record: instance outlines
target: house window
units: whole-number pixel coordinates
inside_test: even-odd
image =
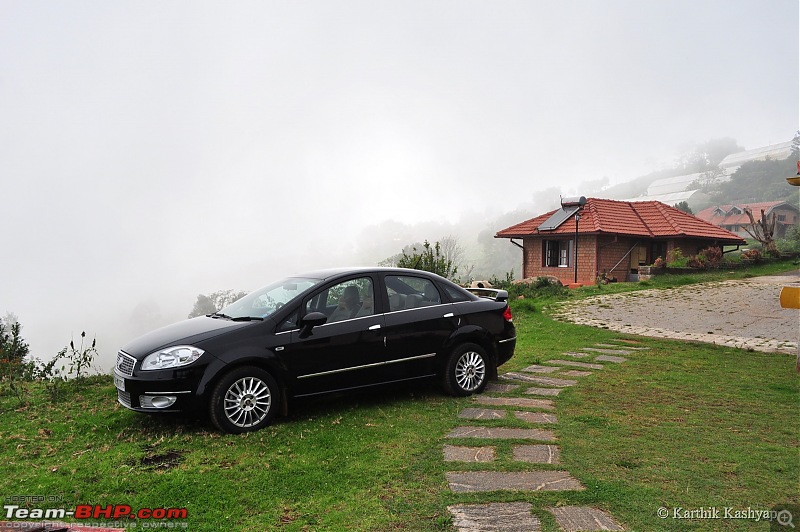
[[[781,222],[785,222],[786,220],[786,215],[784,214],[777,214],[777,221]]]
[[[569,267],[572,244],[572,240],[544,240],[544,252],[543,254],[544,262],[543,266],[548,267]]]

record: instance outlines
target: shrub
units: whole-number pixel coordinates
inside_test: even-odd
[[[688,258],[687,262],[687,266],[691,268],[700,269],[704,269],[708,266],[704,258],[699,255],[697,255]]]
[[[5,325],[0,319],[0,393],[5,393],[6,389],[16,396],[19,403],[24,403],[24,397],[27,392],[26,382],[33,380],[34,363],[25,360],[30,348],[21,336],[21,324],[12,316],[9,320],[7,316]]]
[[[96,349],[96,339],[93,339],[90,347],[84,348],[84,340],[87,334],[82,331],[80,347],[76,349],[74,341],[70,341],[69,348],[65,347],[58,355],[59,358],[64,358],[69,361],[69,375],[75,374],[76,379],[80,380],[85,376],[85,372],[90,368],[95,358],[98,353]]]
[[[795,225],[788,229],[784,238],[777,241],[777,247],[781,253],[790,254],[796,254],[800,253],[800,225]]]
[[[658,256],[655,260],[653,264],[653,267],[658,268],[658,269],[665,268],[667,264],[663,257]]]
[[[77,348],[73,340],[52,359],[46,363],[38,359],[24,360],[30,350],[28,345],[21,337],[21,325],[15,321],[7,320],[10,324],[4,324],[0,320],[0,394],[10,391],[22,406],[25,402],[28,391],[27,383],[40,380],[53,403],[60,399],[64,385],[70,376],[75,376],[74,382],[76,386],[82,384],[98,353],[96,349],[96,340],[93,340],[90,346],[84,348],[85,332],[81,332],[81,342]]]
[[[688,263],[688,258],[684,256],[680,248],[676,248],[667,252],[667,257],[666,261],[668,267],[673,268],[683,268],[687,267]]]
[[[706,267],[716,268],[721,266],[723,262],[723,253],[721,247],[710,247],[700,251],[697,256]]]
[[[756,249],[748,249],[740,254],[740,259],[741,257],[742,262],[749,263],[757,263],[761,261],[762,257],[760,250]]]
[[[526,298],[551,297],[562,297],[570,292],[558,279],[547,277],[538,277],[526,282],[511,283],[502,286],[505,283],[500,283],[503,288],[507,290],[511,298],[518,298],[522,296]]]

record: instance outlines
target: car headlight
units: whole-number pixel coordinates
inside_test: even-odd
[[[183,345],[166,348],[149,355],[142,361],[142,370],[158,370],[174,368],[188,365],[197,360],[204,352],[203,350],[192,346]]]

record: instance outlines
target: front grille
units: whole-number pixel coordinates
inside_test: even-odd
[[[128,376],[132,376],[136,360],[132,357],[120,350],[117,355],[116,365],[116,369],[122,374]]]
[[[131,396],[129,392],[125,392],[120,390],[118,390],[118,401],[124,406],[130,408],[131,406]]]

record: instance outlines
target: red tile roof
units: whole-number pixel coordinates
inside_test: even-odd
[[[749,217],[744,211],[745,207],[751,209],[755,220],[759,220],[761,210],[764,210],[767,215],[775,208],[780,206],[795,210],[793,206],[783,201],[768,202],[728,205],[721,205],[708,208],[698,212],[696,216],[702,220],[718,225],[748,225],[751,223]],[[734,212],[730,213],[733,207],[737,207],[741,211],[741,215]],[[716,214],[717,209],[729,214]]]
[[[627,202],[594,198],[588,198],[581,215],[577,230],[581,234],[616,234],[654,238],[675,237],[712,239],[727,244],[745,244],[744,240],[735,234],[694,216],[657,201]],[[551,211],[534,218],[502,230],[495,235],[499,238],[520,238],[534,235],[575,234],[574,216],[554,230],[538,232],[537,227],[557,211]]]

